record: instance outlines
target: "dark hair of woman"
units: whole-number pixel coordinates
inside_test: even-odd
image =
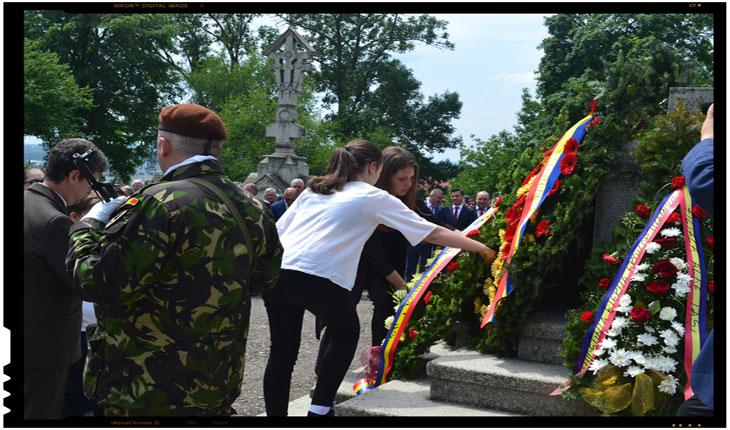
[[[411,186],[408,191],[404,196],[397,196],[409,209],[413,210],[415,203],[417,191],[418,177],[418,171],[419,167],[416,159],[410,152],[400,147],[392,146],[382,150],[383,160],[382,158],[383,169],[375,186],[379,188],[390,192],[392,178],[399,170],[409,167],[414,167],[414,175]]]
[[[372,142],[365,140],[353,140],[343,147],[336,149],[333,153],[327,167],[327,171],[324,176],[316,177],[309,180],[307,186],[314,192],[319,194],[328,195],[336,191],[341,191],[347,182],[354,181],[357,177],[370,163],[375,162],[380,166],[382,159],[382,154],[379,148]]]

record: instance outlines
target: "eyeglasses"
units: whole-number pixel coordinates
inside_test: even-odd
[[[43,182],[43,179],[31,179],[33,180],[25,181],[24,180],[24,184],[28,184],[31,185],[35,183]]]

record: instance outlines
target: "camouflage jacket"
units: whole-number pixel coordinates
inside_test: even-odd
[[[231,406],[240,393],[243,378],[250,309],[249,287],[265,290],[273,287],[278,277],[282,252],[273,218],[260,202],[244,193],[224,175],[217,159],[178,167],[163,177],[161,182],[142,188],[115,212],[106,226],[89,218],[72,227],[66,265],[75,289],[83,299],[94,303],[98,324],[88,332],[90,350],[84,373],[84,388],[87,396],[103,407],[107,415],[160,416],[229,415],[234,412]],[[243,234],[231,213],[212,191],[184,179],[197,176],[217,185],[235,202],[252,236],[254,255],[251,267]]]

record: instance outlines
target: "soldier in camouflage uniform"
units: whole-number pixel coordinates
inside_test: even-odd
[[[229,415],[235,413],[231,405],[240,394],[243,377],[250,310],[250,288],[265,290],[273,287],[278,277],[282,251],[273,219],[258,200],[247,195],[223,174],[220,162],[214,157],[220,153],[220,141],[227,138],[225,128],[218,115],[201,106],[185,104],[166,107],[161,113],[157,149],[159,162],[165,174],[159,183],[142,188],[113,212],[108,208],[116,202],[104,203],[72,227],[66,265],[78,293],[85,300],[94,302],[98,325],[89,335],[90,351],[84,375],[85,394],[103,407],[106,415],[123,416],[184,416]],[[232,212],[215,192],[188,178],[200,178],[217,186],[232,200],[245,221],[252,243],[248,243]],[[104,209],[111,213],[105,217],[97,214]]]

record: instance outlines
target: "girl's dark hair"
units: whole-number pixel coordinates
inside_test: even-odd
[[[357,177],[366,167],[369,163],[376,162],[379,166],[382,161],[382,154],[379,148],[372,142],[365,140],[353,140],[343,147],[336,149],[333,153],[327,167],[327,172],[324,176],[312,178],[308,182],[307,187],[316,193],[326,195],[332,194],[335,191],[341,191],[347,182],[354,181]]]
[[[414,167],[414,174],[413,181],[407,193],[403,196],[398,197],[409,209],[413,210],[416,199],[419,167],[416,159],[410,152],[400,147],[394,146],[386,147],[382,152],[383,158],[383,168],[379,178],[375,186],[379,188],[390,192],[391,180],[397,171],[407,167]]]

